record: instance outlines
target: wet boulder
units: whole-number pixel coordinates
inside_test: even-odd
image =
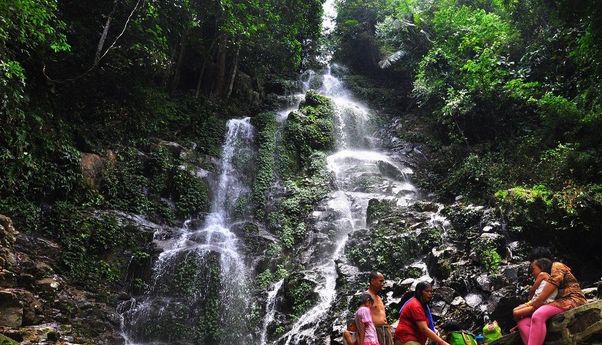
[[[309,279],[302,273],[294,273],[285,279],[283,287],[279,292],[277,310],[285,315],[300,316],[312,306],[313,306],[318,299],[317,293],[314,291],[316,284],[315,282]]]

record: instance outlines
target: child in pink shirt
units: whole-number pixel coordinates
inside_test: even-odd
[[[363,293],[360,297],[359,307],[355,314],[355,319],[358,331],[358,345],[380,345],[378,341],[376,329],[372,320],[370,308],[374,302],[372,296],[368,293]]]

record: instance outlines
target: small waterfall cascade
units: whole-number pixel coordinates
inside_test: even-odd
[[[407,206],[416,200],[417,191],[409,179],[413,172],[410,168],[403,165],[396,155],[372,146],[370,137],[373,132],[371,124],[372,111],[354,98],[341,80],[332,74],[332,69],[329,65],[322,75],[316,74],[314,78],[320,78],[323,84],[317,89],[319,93],[330,98],[334,104],[336,131],[336,151],[327,157],[327,166],[335,178],[336,187],[310,216],[314,230],[303,247],[308,249],[303,253],[301,260],[306,268],[304,272],[306,278],[317,283],[315,291],[319,297],[318,302],[295,322],[290,330],[274,342],[279,345],[300,344],[329,344],[329,337],[318,338],[318,329],[327,319],[336,296],[337,262],[345,262],[345,247],[349,234],[357,230],[366,229],[366,215],[369,199],[390,200],[401,206]]]
[[[329,329],[330,325],[326,324],[332,319],[330,313],[336,297],[337,274],[337,263],[346,263],[345,246],[349,235],[355,231],[366,228],[366,216],[369,200],[374,199],[392,201],[401,207],[411,205],[417,198],[417,190],[410,181],[412,170],[403,164],[397,155],[374,146],[371,136],[375,129],[372,125],[373,111],[353,97],[352,93],[332,70],[340,67],[329,63],[322,73],[306,72],[309,77],[305,84],[331,99],[334,104],[336,132],[336,149],[327,159],[328,169],[335,177],[336,190],[330,193],[324,201],[316,207],[309,219],[314,228],[303,245],[306,250],[300,259],[305,268],[304,272],[305,278],[316,283],[314,291],[319,297],[316,304],[296,320],[290,329],[273,343],[279,345],[330,344],[329,334],[320,333],[320,329]],[[330,0],[325,3],[325,13],[332,15],[334,3]],[[326,30],[332,26],[331,18],[326,15],[324,26]],[[262,345],[269,343],[262,341]]]
[[[154,240],[162,250],[154,265],[152,280],[142,297],[121,303],[118,310],[122,317],[122,331],[127,344],[168,344],[191,343],[232,344],[253,344],[247,321],[249,302],[247,269],[239,247],[239,240],[229,227],[237,220],[234,211],[239,203],[250,195],[247,173],[240,170],[249,165],[244,159],[252,159],[254,131],[249,118],[228,120],[225,142],[223,146],[219,177],[216,182],[211,210],[203,222],[188,220],[182,228],[170,236],[157,233]]]
[[[260,344],[266,344],[267,340],[268,327],[274,320],[275,315],[276,311],[275,309],[276,305],[276,300],[277,294],[285,280],[282,279],[277,282],[273,284],[271,289],[272,290],[268,291],[266,303],[266,312],[264,318],[263,317],[262,329],[260,337]]]

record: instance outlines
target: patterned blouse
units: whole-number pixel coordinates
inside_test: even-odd
[[[581,290],[579,283],[571,272],[570,268],[564,264],[559,262],[553,262],[551,270],[551,275],[547,282],[554,285],[558,288],[558,294],[556,299],[550,305],[558,307],[566,311],[586,303],[586,300]]]

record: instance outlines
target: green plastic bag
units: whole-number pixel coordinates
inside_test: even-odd
[[[484,342],[486,344],[498,339],[502,337],[501,329],[497,322],[498,321],[494,321],[491,323],[486,324],[483,328]]]
[[[466,332],[460,331],[452,331],[447,337],[447,342],[452,345],[477,345],[475,338],[472,334]]]

